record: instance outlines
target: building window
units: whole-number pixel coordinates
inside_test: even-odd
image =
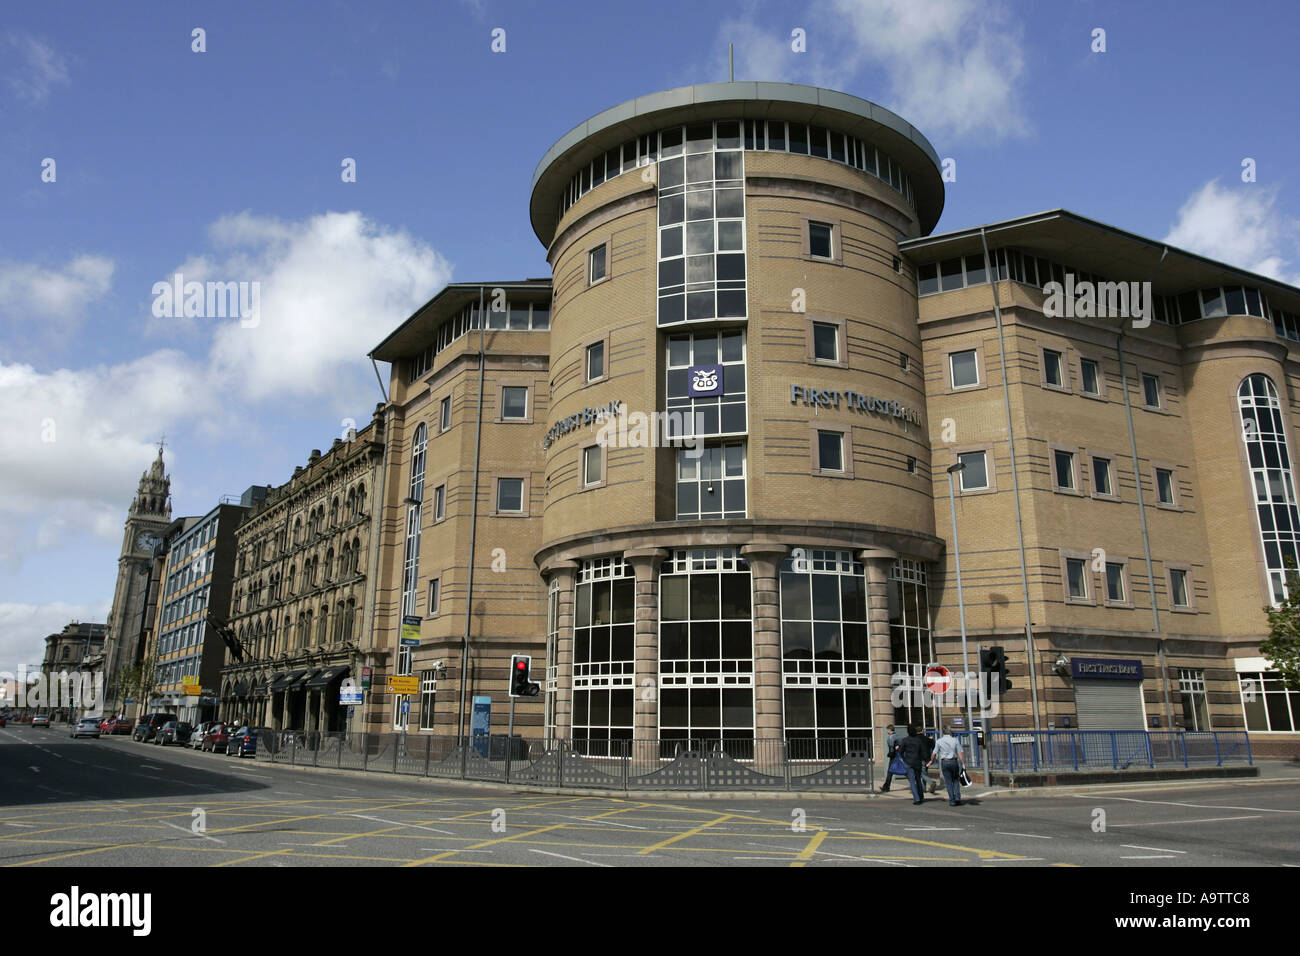
[[[664,564],[660,578],[659,670],[660,674],[659,713],[660,736],[671,748],[676,740],[680,748],[695,749],[699,741],[722,741],[733,756],[751,756],[754,731],[754,672],[752,634],[751,577],[747,562],[732,548],[677,550]]]
[[[1157,468],[1155,473],[1159,504],[1171,506],[1175,505],[1175,489],[1172,470]]]
[[[1053,453],[1054,468],[1053,475],[1056,490],[1074,491],[1077,487],[1075,476],[1075,457],[1074,453],[1057,449]]]
[[[914,456],[906,456],[906,467],[909,475],[913,475],[917,474],[917,462]]]
[[[605,345],[603,341],[586,346],[586,379],[588,383],[600,380],[605,377]]]
[[[435,669],[421,671],[420,694],[420,730],[435,730],[434,719],[434,707],[437,683],[437,673]]]
[[[1062,353],[1052,350],[1044,349],[1043,354],[1043,371],[1045,385],[1056,388],[1064,388]]]
[[[966,467],[958,471],[959,484],[961,492],[987,490],[991,487],[988,473],[986,451],[973,451],[958,455],[958,461]]]
[[[439,613],[440,607],[440,577],[429,580],[428,591],[427,611],[425,615],[431,617]]]
[[[1183,729],[1187,731],[1206,731],[1211,730],[1204,670],[1179,669],[1178,674],[1179,689],[1182,701],[1183,721]]]
[[[440,434],[449,430],[451,426],[451,397],[447,396],[441,399],[439,415],[439,424]]]
[[[728,332],[672,335],[667,339],[666,382],[667,438],[744,434],[747,429],[745,336],[742,329]]]
[[[635,647],[636,585],[632,569],[620,556],[584,560],[579,571],[574,608],[573,679],[573,737],[580,752],[595,756],[621,755],[622,751],[617,741],[632,740],[635,675]]]
[[[833,228],[831,224],[809,221],[808,226],[809,253],[812,258],[833,259]]]
[[[1128,598],[1125,577],[1126,568],[1125,564],[1107,562],[1105,568],[1106,576],[1107,598],[1107,604],[1128,604]]]
[[[497,490],[497,511],[501,513],[524,513],[523,493],[524,479],[520,478],[499,478]]]
[[[1088,359],[1082,359],[1080,363],[1082,393],[1087,395],[1099,396],[1101,383],[1099,364],[1096,360]]]
[[[812,328],[814,360],[835,363],[840,362],[840,353],[839,340],[841,326],[835,323],[813,322]]]
[[[603,245],[590,251],[588,255],[589,263],[589,284],[594,284],[604,279],[606,274],[607,245]]]
[[[902,687],[920,692],[923,688],[924,670],[935,658],[931,636],[928,594],[928,575],[925,563],[913,559],[901,558],[892,563],[887,584],[890,625],[890,664],[893,674],[902,674]],[[938,714],[933,708],[927,712],[915,705],[917,698],[909,693],[904,696],[903,706],[894,708],[894,723],[904,726],[913,722],[927,726],[937,726]]]
[[[1112,464],[1111,459],[1097,456],[1092,456],[1093,488],[1094,494],[1099,496],[1114,497],[1112,474]]]
[[[502,386],[502,420],[527,421],[528,413],[528,389],[524,386]]]
[[[445,509],[446,489],[446,485],[440,485],[434,489],[434,521],[442,521],[445,517]]]
[[[838,431],[817,430],[817,471],[822,472],[845,472],[844,447],[844,434]]]
[[[1241,437],[1245,444],[1255,498],[1257,522],[1272,593],[1269,598],[1275,605],[1285,600],[1288,592],[1287,573],[1300,563],[1300,510],[1297,506],[1288,445],[1277,391],[1272,381],[1262,374],[1254,374],[1242,381],[1238,391],[1238,401],[1242,422]]]
[[[1067,580],[1067,590],[1068,596],[1071,600],[1084,601],[1090,601],[1087,574],[1087,560],[1080,558],[1066,558]]]
[[[730,442],[719,445],[710,445],[694,449],[684,448],[677,451],[676,516],[678,520],[697,520],[746,517],[746,447],[744,442]]]
[[[547,613],[546,676],[543,692],[544,696],[544,733],[547,741],[555,739],[556,705],[558,694],[558,653],[560,590],[558,576],[551,579],[548,595]]]
[[[1279,672],[1238,672],[1239,685],[1247,727],[1250,732],[1294,732],[1300,719],[1300,693],[1287,688]]]
[[[1158,375],[1142,374],[1142,380],[1144,403],[1147,408],[1158,409],[1161,407],[1160,394],[1160,385]]]
[[[402,607],[402,615],[415,615],[419,557],[419,546],[427,435],[427,428],[422,422],[417,428],[414,436],[410,475],[408,485]]]
[[[849,749],[866,749],[871,730],[870,661],[866,607],[866,585],[863,566],[847,551],[829,551],[797,548],[780,566],[780,597],[784,723],[792,759],[838,759]]]
[[[978,385],[980,381],[978,372],[977,355],[977,350],[967,350],[951,353],[949,357],[951,378],[951,382],[954,389]]]
[[[584,448],[582,453],[583,477],[583,486],[595,486],[603,483],[603,449],[598,444]]]
[[[738,122],[717,122],[709,122],[662,131],[659,136],[658,191],[659,258],[657,323],[662,326],[721,318],[747,317],[743,169],[744,162]]]
[[[1170,590],[1170,603],[1172,608],[1191,609],[1190,594],[1188,584],[1188,573],[1187,569],[1169,568]]]

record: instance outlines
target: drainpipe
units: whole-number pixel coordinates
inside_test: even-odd
[[[369,588],[369,606],[366,631],[366,648],[358,648],[367,667],[373,665],[372,653],[375,642],[375,623],[379,593],[379,582],[380,540],[383,523],[383,512],[385,505],[386,481],[389,468],[393,409],[386,396],[382,420],[384,433],[382,458],[378,481],[371,507],[370,553],[368,562]],[[363,704],[362,713],[362,727],[363,733],[368,708]],[[356,676],[360,687],[360,675]],[[349,721],[349,732],[353,732]]]
[[[1153,630],[1156,635],[1163,687],[1168,730],[1172,731],[1174,726],[1165,643],[1162,634],[1156,596],[1151,547],[1145,510],[1139,459],[1132,408],[1127,382],[1127,374],[1122,341],[1124,336],[1124,322],[1122,321],[1117,329],[1116,346],[1120,368],[1130,442],[1130,449],[1136,484],[1141,531],[1143,542],[1153,622]],[[1168,246],[1163,246],[1161,256],[1147,281],[1151,283],[1168,253]],[[1148,296],[1146,318],[1150,320],[1154,305]]]
[[[1013,487],[1013,498],[1016,521],[1025,616],[1025,633],[1029,670],[1036,749],[1041,729],[1036,668],[1036,651],[1032,631],[1032,619],[1028,585],[1024,538],[1012,420],[1009,385],[1005,355],[1004,333],[998,291],[997,266],[989,254],[985,229],[981,226],[980,233],[987,267],[990,271],[995,320],[997,325],[999,344],[999,354],[1004,396],[1004,402]]]
[[[480,295],[478,317],[480,327],[479,372],[472,501],[468,561],[465,620],[460,669],[460,693],[458,723],[458,733],[463,751],[463,760],[467,757],[468,748],[465,731],[467,680],[469,653],[469,644],[472,622],[472,603],[474,564],[478,510],[478,494],[480,470],[482,417],[485,371],[485,334],[487,319],[484,307],[485,287],[480,285]]]

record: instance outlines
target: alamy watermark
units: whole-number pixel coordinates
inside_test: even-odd
[[[19,708],[73,708],[83,711],[86,716],[99,716],[105,699],[104,686],[104,675],[102,671],[66,671],[41,673],[22,681],[10,672],[0,672],[0,706]]]
[[[171,282],[160,281],[153,284],[152,291],[154,298],[151,313],[156,317],[239,318],[241,327],[254,328],[260,324],[260,281],[203,281],[185,281],[182,273],[174,273]]]
[[[1043,309],[1045,315],[1056,318],[1109,318],[1132,319],[1134,328],[1145,328],[1151,324],[1153,303],[1151,282],[1095,282],[1091,280],[1078,281],[1073,273],[1065,273],[1065,284],[1055,281],[1048,282],[1042,287],[1045,297]]]
[[[999,676],[993,672],[950,672],[943,668],[939,674],[933,668],[923,676],[903,671],[896,671],[891,677],[891,704],[895,709],[940,707],[958,714],[964,710],[968,702],[972,711],[984,717],[994,717],[999,714],[1000,706]]]
[[[684,449],[687,458],[699,458],[703,455],[704,441],[699,432],[703,431],[703,412],[684,410],[641,412],[628,412],[620,406],[618,412],[607,417],[596,433],[596,443],[605,448],[665,448],[672,447]]]

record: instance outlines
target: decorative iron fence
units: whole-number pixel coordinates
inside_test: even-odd
[[[1071,731],[997,731],[985,733],[985,746],[973,757],[971,734],[965,731],[958,732],[967,756],[975,766],[1010,772],[1026,772],[1046,769],[1061,770],[1123,770],[1135,767],[1223,765],[1229,763],[1254,764],[1247,732],[1117,731]]]
[[[463,738],[428,735],[285,732],[259,738],[258,758],[274,763],[434,777],[516,783],[536,786],[625,790],[746,790],[871,789],[875,781],[870,738],[766,739],[535,740],[498,735]]]

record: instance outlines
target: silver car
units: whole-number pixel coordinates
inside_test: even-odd
[[[99,726],[102,718],[94,717],[83,717],[78,719],[70,735],[73,738],[84,737],[91,737],[98,738],[101,734]]]

